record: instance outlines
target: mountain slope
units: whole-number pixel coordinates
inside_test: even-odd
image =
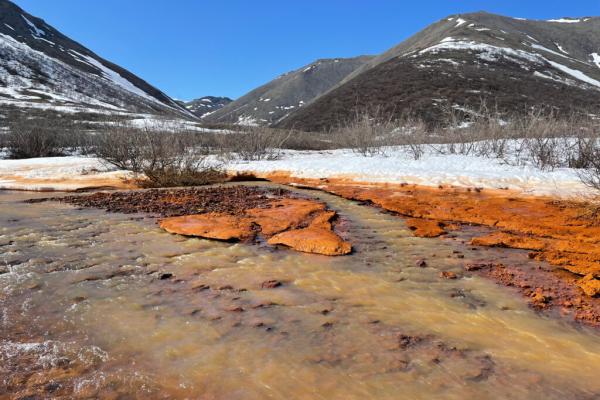
[[[106,112],[110,111],[141,112],[157,114],[174,114],[191,116],[188,112],[159,90],[128,71],[100,57],[78,43],[70,39],[38,18],[30,15],[8,0],[0,0],[0,108],[13,107],[44,109],[69,112],[84,111]]]
[[[211,114],[224,107],[234,101],[227,97],[204,96],[200,98],[192,100],[188,102],[183,102],[183,106],[192,113],[199,118],[203,118]]]
[[[254,125],[275,123],[286,116],[292,111],[301,107],[333,87],[353,71],[366,63],[372,57],[363,56],[354,58],[322,59],[298,69],[287,73],[252,91],[214,113],[204,118],[208,122],[221,122]]]
[[[561,19],[552,21],[536,21],[511,18],[481,12],[451,16],[431,25],[397,46],[374,58],[351,74],[333,89],[275,125],[282,127],[294,127],[307,130],[320,130],[350,118],[357,109],[379,107],[389,113],[414,112],[430,121],[437,121],[450,109],[477,109],[483,98],[489,105],[507,113],[525,112],[533,106],[549,106],[566,113],[574,109],[600,112],[600,18]]]

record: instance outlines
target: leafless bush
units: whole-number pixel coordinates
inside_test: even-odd
[[[170,126],[150,125],[140,128],[134,127],[126,121],[117,124],[113,123],[109,125],[101,132],[96,135],[95,153],[106,162],[121,169],[132,171],[136,176],[139,183],[145,187],[165,187],[203,185],[223,181],[224,175],[221,165],[217,165],[214,160],[209,160],[209,147],[205,141],[202,133],[186,131],[178,131],[177,127]]]
[[[579,175],[582,182],[589,187],[594,189],[600,192],[600,147],[596,147],[594,153],[594,157],[587,168],[580,170]]]
[[[63,156],[69,154],[88,154],[91,144],[90,133],[84,129],[83,124],[71,115],[49,112],[34,113],[29,111],[26,113],[20,110],[11,110],[4,118],[5,131],[0,136],[0,146],[6,149],[10,158],[28,158],[58,156]]]
[[[137,173],[141,172],[145,157],[147,136],[150,132],[145,132],[141,129],[136,128],[126,121],[109,121],[95,136],[95,154],[107,163],[120,169],[127,170]]]
[[[384,115],[379,107],[373,110],[361,110],[356,112],[354,118],[349,121],[342,122],[330,132],[333,139],[340,147],[352,149],[355,153],[368,157],[378,155],[385,155],[385,148],[391,144],[392,133],[398,127],[394,123],[392,115]]]
[[[409,114],[395,121],[396,128],[392,131],[393,135],[391,139],[391,144],[404,146],[408,153],[409,153],[415,161],[421,158],[425,152],[425,145],[429,132],[428,127],[423,120]]]
[[[274,160],[280,157],[281,151],[293,133],[292,131],[280,131],[272,129],[268,127],[259,126],[257,127],[247,127],[241,132],[224,134],[220,135],[220,146],[221,154],[230,158],[239,158],[246,161],[267,160]]]
[[[31,117],[19,111],[15,111],[9,114],[6,118],[8,130],[3,136],[3,145],[8,151],[9,157],[17,159],[28,158],[61,156],[70,151],[74,151],[86,141],[86,134],[79,132],[74,122],[67,117],[51,116],[35,116]]]

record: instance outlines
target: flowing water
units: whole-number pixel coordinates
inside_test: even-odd
[[[471,249],[460,239],[423,239],[413,237],[400,218],[320,192],[302,192],[325,201],[342,216],[341,229],[354,246],[354,255],[334,258],[305,254],[258,245],[224,243],[183,237],[162,232],[151,217],[114,214],[52,202],[25,205],[22,201],[43,194],[0,192],[0,398],[62,398],[321,399],[590,399],[600,397],[600,334],[532,311],[516,292],[475,276],[454,280],[440,278],[440,270],[461,273],[465,261],[493,257],[500,261],[528,263],[526,255],[516,250]],[[283,285],[271,289],[261,284],[274,279]],[[426,269],[415,266],[418,259],[428,260]],[[466,256],[458,259],[456,250]]]

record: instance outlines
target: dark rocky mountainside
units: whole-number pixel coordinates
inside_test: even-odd
[[[303,106],[335,86],[352,72],[369,61],[371,57],[364,56],[348,59],[341,58],[319,60],[296,70],[282,75],[270,82],[252,91],[214,113],[203,118],[209,122],[232,123],[251,125],[266,125],[276,123],[289,114]]]
[[[100,57],[88,49],[59,32],[44,21],[29,14],[8,0],[0,0],[0,109],[15,107],[22,109],[51,110],[61,112],[133,112],[185,116],[191,117],[190,113],[158,89],[126,70]]]
[[[600,114],[600,17],[565,18],[543,21],[518,19],[481,12],[450,16],[431,25],[399,45],[372,59],[346,77],[334,88],[275,124],[279,127],[294,127],[306,130],[322,130],[352,117],[357,110],[378,107],[388,113],[398,114],[411,111],[430,121],[439,120],[448,110],[457,109],[467,112],[475,112],[483,101],[502,112],[511,113],[527,112],[533,106],[546,106],[565,113],[578,110]]]

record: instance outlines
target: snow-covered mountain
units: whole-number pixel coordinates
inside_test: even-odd
[[[129,112],[186,116],[191,117],[190,113],[162,92],[130,72],[100,57],[88,49],[59,32],[44,21],[29,14],[8,0],[0,0],[0,110],[12,107],[63,112],[92,112],[99,113]]]
[[[279,121],[275,126],[314,130],[320,130],[353,116],[357,108],[381,107],[385,111],[399,114],[410,110],[431,121],[439,120],[449,109],[476,110],[484,99],[488,106],[507,113],[520,113],[529,111],[532,106],[546,106],[567,114],[575,110],[600,114],[600,17],[562,18],[545,21],[512,18],[481,12],[449,16],[435,23],[393,48],[369,61],[348,75],[335,87],[305,106]]]
[[[200,98],[192,100],[188,102],[182,102],[182,105],[188,110],[196,116],[200,118],[203,118],[213,113],[234,101],[227,97],[205,96]]]
[[[210,122],[231,123],[246,125],[266,125],[275,123],[306,104],[335,86],[348,75],[371,59],[368,55],[354,58],[321,59],[293,71],[284,74],[245,95],[212,114],[208,115],[203,119]]]

